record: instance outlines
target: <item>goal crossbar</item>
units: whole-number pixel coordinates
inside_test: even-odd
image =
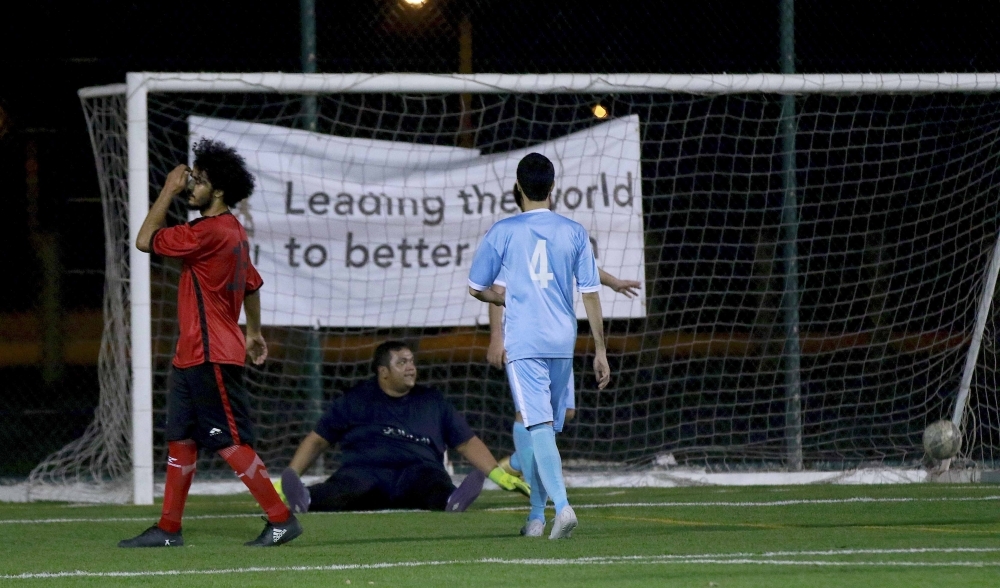
[[[803,94],[964,92],[971,93],[996,91],[1000,84],[1000,74],[975,73],[821,74],[716,74],[704,75],[670,74],[404,74],[395,73],[373,74],[211,73],[129,73],[128,78],[129,96],[137,91],[160,92],[329,93],[530,93],[547,94],[570,93],[679,93],[711,95],[748,93]]]

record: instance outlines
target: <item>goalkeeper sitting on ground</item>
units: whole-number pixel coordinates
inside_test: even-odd
[[[281,488],[292,512],[397,509],[464,511],[480,494],[486,475],[503,489],[529,495],[530,489],[525,482],[506,473],[483,442],[472,432],[465,420],[437,389],[416,385],[417,372],[412,351],[404,342],[388,341],[375,348],[371,371],[377,376],[360,384],[332,402],[314,430],[300,443],[289,466],[282,474]],[[299,478],[325,450],[338,442],[341,448],[341,466],[327,481],[306,488]],[[445,448],[454,449],[476,468],[457,489],[443,465]]]

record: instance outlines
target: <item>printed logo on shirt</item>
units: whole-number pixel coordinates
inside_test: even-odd
[[[384,436],[402,439],[429,446],[432,444],[430,439],[425,436],[418,436],[410,433],[401,428],[395,427],[387,426],[383,428],[382,433]]]

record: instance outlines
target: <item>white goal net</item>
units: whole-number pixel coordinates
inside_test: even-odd
[[[618,277],[642,281],[639,299],[602,291],[613,383],[603,392],[594,388],[586,321],[581,321],[576,366],[577,416],[558,439],[568,469],[840,472],[876,467],[918,470],[927,466],[920,435],[930,421],[957,418],[966,442],[951,467],[990,468],[1000,444],[1000,421],[994,400],[997,365],[991,268],[1000,222],[1000,88],[994,75],[848,76],[499,76],[130,74],[127,98],[120,89],[81,93],[104,194],[108,261],[101,399],[96,421],[85,437],[41,464],[31,477],[36,489],[102,483],[110,500],[134,500],[132,471],[162,475],[165,382],[176,339],[177,261],[131,252],[127,238],[172,167],[189,160],[191,142],[205,136],[238,147],[257,177],[259,189],[237,213],[250,233],[254,259],[264,278],[263,317],[271,358],[247,373],[258,426],[258,452],[271,469],[281,471],[327,402],[366,377],[373,346],[389,337],[415,343],[422,383],[442,389],[496,455],[510,452],[513,406],[503,373],[486,365],[486,309],[464,287],[472,252],[491,223],[515,212],[510,193],[517,159],[531,150],[546,153],[557,163],[556,210],[582,222],[595,241],[599,267]],[[215,456],[202,455],[198,478],[232,474]],[[136,287],[136,263],[149,264],[148,307]],[[136,419],[148,419],[149,445],[132,444]],[[302,94],[316,98],[316,119],[305,120]],[[177,206],[169,223],[186,222],[188,212]],[[130,356],[148,348],[147,368]],[[964,374],[969,387],[956,411]],[[338,460],[333,452],[323,466],[328,472]]]

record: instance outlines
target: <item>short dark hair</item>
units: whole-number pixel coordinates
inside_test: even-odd
[[[223,200],[226,205],[231,207],[250,196],[253,192],[255,184],[254,176],[247,170],[245,159],[234,150],[220,142],[203,138],[194,145],[194,166],[206,173],[213,188],[223,191]]]
[[[517,181],[525,197],[533,201],[544,201],[553,185],[555,172],[552,162],[546,157],[538,153],[530,153],[520,160],[517,169]]]
[[[523,200],[524,202],[524,196],[522,191],[517,183],[515,183],[513,189],[513,195],[515,203],[522,212],[524,207]]]
[[[396,340],[390,340],[384,342],[377,346],[373,354],[371,365],[371,373],[378,375],[378,367],[389,367],[392,352],[411,348],[408,344],[402,341]]]

